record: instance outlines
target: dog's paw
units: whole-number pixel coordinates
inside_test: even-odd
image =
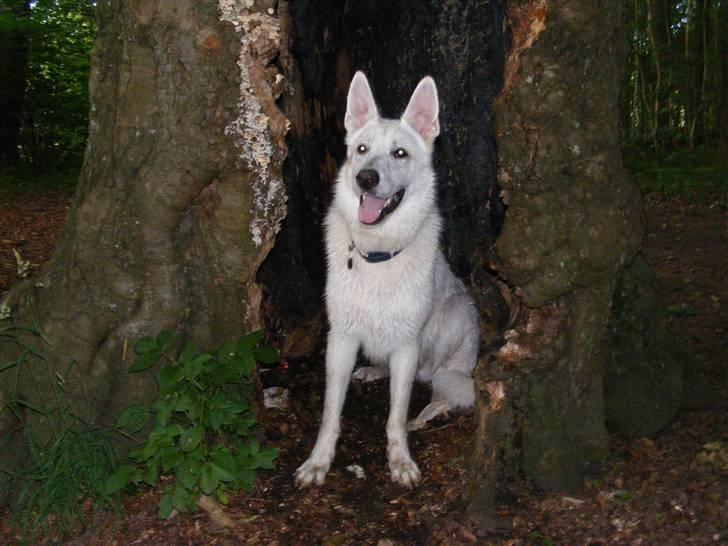
[[[322,485],[324,482],[325,478],[330,466],[330,462],[324,463],[313,460],[310,458],[300,466],[295,472],[295,481],[299,488],[309,487],[311,484]]]
[[[421,475],[420,471],[416,463],[410,458],[399,458],[395,459],[390,459],[389,464],[392,481],[400,484],[406,487],[411,488],[419,482]]]
[[[353,372],[352,377],[354,380],[362,382],[372,382],[388,377],[388,372],[385,367],[369,366],[363,366],[358,368]]]

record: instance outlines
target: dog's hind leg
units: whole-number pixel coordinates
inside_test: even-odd
[[[316,443],[309,458],[295,471],[295,478],[300,488],[314,483],[319,485],[323,483],[335,453],[335,447],[340,431],[340,419],[351,374],[355,364],[358,347],[358,342],[353,337],[329,332],[326,355],[326,386],[322,421]]]

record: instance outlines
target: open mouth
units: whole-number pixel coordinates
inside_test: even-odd
[[[402,201],[405,192],[404,188],[385,199],[376,197],[370,193],[363,193],[360,198],[360,203],[358,211],[358,216],[361,223],[369,225],[373,225],[382,221],[385,217],[396,209]]]

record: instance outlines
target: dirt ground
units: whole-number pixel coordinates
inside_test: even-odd
[[[324,487],[297,490],[291,474],[306,457],[315,437],[324,388],[319,362],[312,364],[289,363],[288,367],[264,374],[266,382],[290,389],[290,405],[285,411],[272,410],[265,432],[270,443],[281,447],[277,470],[261,474],[253,493],[235,496],[227,510],[237,523],[234,529],[215,529],[204,514],[178,515],[162,522],[156,518],[159,490],[145,490],[124,500],[121,515],[88,509],[87,517],[64,543],[77,545],[172,544],[256,544],[393,545],[398,544],[591,545],[653,545],[728,544],[728,415],[727,408],[728,304],[728,210],[649,196],[645,201],[647,224],[646,253],[663,286],[674,332],[694,368],[715,388],[712,408],[684,412],[657,437],[624,441],[613,437],[611,449],[613,466],[606,476],[588,483],[580,495],[541,492],[525,480],[501,484],[497,511],[508,528],[496,533],[479,530],[465,517],[465,454],[473,426],[467,415],[435,423],[431,428],[410,434],[411,450],[423,471],[424,481],[411,491],[389,483],[384,435],[388,399],[386,384],[353,385],[347,401],[337,456]],[[67,199],[59,196],[18,197],[0,204],[0,295],[19,278],[12,248],[17,248],[32,274],[53,250],[67,212]],[[19,541],[6,516],[0,519],[0,544],[10,544]],[[428,392],[418,387],[413,400],[413,414],[427,403]],[[362,479],[346,468],[357,464],[365,471]],[[55,536],[41,536],[37,544],[59,543]],[[692,405],[699,389],[688,388],[688,402]]]

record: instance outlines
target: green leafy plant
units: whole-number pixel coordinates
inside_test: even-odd
[[[153,426],[144,444],[132,450],[130,457],[133,464],[122,465],[107,479],[105,492],[112,494],[132,484],[156,484],[162,474],[173,475],[174,481],[165,486],[158,513],[160,518],[166,518],[173,510],[194,511],[200,496],[209,494],[225,505],[228,501],[227,490],[251,489],[257,469],[271,469],[278,452],[272,448],[262,448],[252,435],[256,423],[250,407],[250,378],[257,362],[268,363],[277,361],[279,355],[275,349],[261,345],[261,332],[254,332],[237,341],[231,341],[210,352],[200,352],[189,342],[171,357],[175,341],[172,332],[164,331],[155,338],[145,336],[135,344],[136,359],[130,368],[130,372],[143,372],[164,359],[165,363],[154,375],[158,386],[158,396],[149,413],[143,406],[130,406],[118,417],[117,425],[131,432],[139,431],[146,426],[149,416],[153,416]]]

